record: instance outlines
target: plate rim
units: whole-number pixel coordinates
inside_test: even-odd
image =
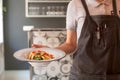
[[[15,51],[13,55],[15,59],[16,58],[18,60],[28,62],[37,62],[35,63],[47,62],[56,61],[61,59],[65,57],[66,55],[65,51],[55,48],[25,48],[18,50],[16,52]],[[58,59],[59,58],[47,60],[33,60],[25,59],[21,59],[15,56],[19,53],[17,52],[19,52],[23,50],[30,50],[28,49],[33,50],[31,49],[36,50],[41,49],[41,50],[45,49],[43,50],[48,49],[52,49],[56,50],[61,51],[64,55]]]

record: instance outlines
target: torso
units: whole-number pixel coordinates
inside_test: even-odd
[[[120,36],[119,32],[120,20],[118,16],[113,15],[111,16],[109,12],[110,11],[112,7],[107,10],[106,9],[107,7],[105,6],[104,10],[106,11],[103,15],[101,11],[100,10],[101,14],[97,13],[99,14],[93,16],[90,14],[89,16],[89,13],[87,9],[86,4],[84,0],[82,0],[87,14],[87,16],[85,17],[84,16],[78,19],[79,21],[81,18],[85,18],[84,24],[84,25],[81,25],[81,23],[78,22],[78,28],[80,24],[82,27],[83,27],[82,30],[81,35],[78,42],[78,47],[76,52],[74,56],[73,67],[72,65],[71,72],[71,76],[75,77],[72,79],[70,77],[70,80],[83,80],[81,79],[88,80],[108,80],[106,77],[106,75],[110,74],[114,74],[115,75],[120,73],[119,66],[118,68],[120,62],[119,61],[119,52],[120,48],[119,39]],[[100,11],[95,9],[97,8],[93,8],[96,10],[92,11],[90,9],[90,13],[91,12]],[[114,78],[112,78],[112,80],[117,80]],[[114,6],[114,11],[116,12],[115,8]],[[89,9],[91,8],[90,6]]]

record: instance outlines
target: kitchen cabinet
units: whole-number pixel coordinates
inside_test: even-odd
[[[60,60],[56,61],[53,61],[49,63],[46,67],[32,67],[31,65],[30,70],[30,80],[69,80],[68,78],[72,63],[72,55],[66,55],[65,57]],[[28,32],[28,41],[29,47],[31,47],[30,45],[33,43],[37,44],[46,45],[53,48],[56,47],[65,42],[66,38],[66,30],[63,28],[36,28],[34,29],[33,29],[29,31]]]
[[[43,18],[47,18],[54,17],[52,18],[58,17],[56,18],[60,17],[58,18],[63,17],[63,18],[67,16],[66,15],[67,6],[70,0],[26,0],[25,4],[26,2],[25,11],[26,9],[25,13],[26,11],[26,17],[31,18],[38,17]]]

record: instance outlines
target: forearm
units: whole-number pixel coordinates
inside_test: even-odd
[[[67,54],[72,53],[75,49],[76,51],[77,45],[77,38],[76,31],[72,30],[67,30],[67,36],[66,41],[62,44],[60,46],[56,47],[55,48],[65,51],[66,53]],[[45,47],[49,47],[47,46],[36,44],[32,44],[32,47],[38,48]]]
[[[67,30],[67,37],[65,42],[59,46],[57,48],[62,50],[66,52],[68,54],[69,54],[76,50],[77,46],[77,38],[76,31],[74,30]]]
[[[59,46],[55,48],[62,50],[66,52],[66,54],[69,54],[76,50],[77,47],[76,44],[62,43],[64,44],[62,44]]]

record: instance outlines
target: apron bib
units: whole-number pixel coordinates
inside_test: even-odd
[[[114,79],[109,79],[108,75],[120,74],[120,38],[120,20],[118,16],[117,17],[116,4],[115,0],[113,0],[113,9],[114,13],[111,15],[102,15],[90,16],[85,0],[82,0],[82,2],[86,12],[86,18],[84,24],[82,28],[81,34],[78,43],[78,48],[75,54],[72,68],[71,69],[70,76],[69,80],[120,80],[120,77],[119,79],[111,77]]]

